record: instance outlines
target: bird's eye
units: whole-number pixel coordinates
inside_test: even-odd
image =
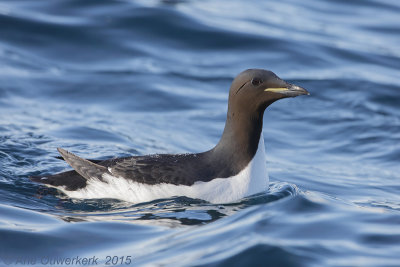
[[[263,81],[259,78],[256,77],[252,79],[251,83],[255,86],[256,86],[260,85]]]

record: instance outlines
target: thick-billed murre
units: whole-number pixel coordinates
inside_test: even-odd
[[[263,115],[266,108],[275,101],[283,98],[309,94],[304,88],[285,82],[270,71],[259,69],[249,69],[239,74],[234,80],[230,88],[226,123],[221,139],[215,147],[206,152],[194,154],[163,154],[117,158],[105,160],[87,160],[79,157],[63,149],[58,148],[59,153],[74,170],[43,177],[30,177],[33,181],[42,183],[48,186],[58,188],[71,198],[114,198],[136,203],[175,196],[184,196],[201,199],[214,203],[225,203],[239,200],[244,197],[267,190],[269,182],[266,166],[264,140],[262,135]]]

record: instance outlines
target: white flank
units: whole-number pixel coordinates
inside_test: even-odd
[[[226,203],[236,201],[248,196],[267,190],[269,183],[269,179],[266,167],[266,161],[264,141],[262,133],[255,156],[243,170],[235,176],[227,178],[216,178],[208,182],[197,182],[192,186],[168,184],[164,183],[156,185],[150,185],[136,182],[119,177],[115,177],[108,174],[103,174],[103,178],[107,183],[102,182],[97,179],[88,180],[85,188],[74,191],[69,191],[64,188],[59,187],[65,194],[72,198],[82,198],[86,199],[99,198],[107,198],[118,199],[130,202],[137,203],[150,201],[162,198],[169,198],[175,196],[186,196],[192,198],[202,199],[214,203]]]

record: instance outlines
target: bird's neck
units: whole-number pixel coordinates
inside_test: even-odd
[[[235,113],[228,110],[227,118],[223,134],[219,142],[213,150],[213,153],[219,158],[223,158],[233,164],[229,164],[236,167],[240,170],[247,166],[254,156],[256,154],[262,131],[263,121],[263,112],[254,112],[250,114],[242,113],[239,112]]]

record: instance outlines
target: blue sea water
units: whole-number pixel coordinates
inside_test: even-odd
[[[0,2],[0,266],[66,266],[87,266],[400,266],[400,2],[393,0],[279,0],[163,1],[9,0]],[[28,176],[54,173],[69,169],[65,163],[57,159],[56,147],[63,147],[84,157],[101,159],[109,157],[161,153],[200,152],[211,148],[219,139],[225,122],[228,89],[233,78],[242,70],[255,67],[269,69],[284,79],[307,88],[312,96],[278,101],[267,109],[264,120],[264,133],[271,184],[268,191],[231,204],[215,205],[199,200],[180,197],[135,204],[110,199],[86,200],[69,199],[60,193],[31,182]]]

